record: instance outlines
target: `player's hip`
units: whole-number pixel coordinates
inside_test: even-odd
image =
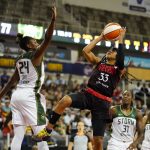
[[[11,99],[11,107],[14,107],[20,109],[22,107],[26,107],[27,109],[30,108],[35,108],[40,105],[44,106],[46,105],[46,101],[44,96],[43,95],[39,93],[35,93],[34,90],[30,89],[16,89],[13,93]]]

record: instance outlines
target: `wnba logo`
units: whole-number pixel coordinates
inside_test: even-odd
[[[137,0],[137,3],[140,4],[144,1],[142,0]]]

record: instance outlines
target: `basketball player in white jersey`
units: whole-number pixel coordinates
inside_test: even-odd
[[[11,144],[11,150],[21,150],[21,146],[27,126],[31,126],[32,130],[33,130],[34,134],[36,134],[44,128],[46,124],[46,117],[45,113],[46,109],[46,102],[44,97],[40,92],[41,87],[44,81],[44,74],[43,57],[51,39],[53,34],[54,27],[56,16],[56,7],[52,6],[52,18],[50,25],[49,25],[45,34],[45,37],[41,44],[39,45],[36,40],[28,36],[23,37],[22,33],[17,35],[17,40],[20,47],[22,49],[26,51],[26,53],[22,54],[16,61],[16,68],[14,74],[0,93],[0,99],[9,91],[11,87],[17,84],[17,89],[13,92],[11,100],[12,114],[12,120],[14,127],[14,137]],[[40,142],[38,145],[38,149],[41,150],[49,150],[48,146],[46,142]]]
[[[132,106],[132,96],[131,92],[130,92],[126,90],[126,91],[123,92],[123,98],[122,103],[123,104],[112,107],[110,111],[112,116],[113,121],[112,122],[112,130],[111,137],[108,143],[107,150],[135,150],[137,146],[137,145],[141,139],[142,135],[142,113],[138,110]],[[134,137],[137,130],[137,132],[138,136],[134,142]]]
[[[148,114],[143,117],[143,123],[145,127],[144,140],[143,139],[141,150],[150,150],[150,111]]]

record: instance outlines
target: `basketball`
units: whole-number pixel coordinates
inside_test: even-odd
[[[120,29],[123,28],[117,23],[110,23],[106,25],[103,32],[103,37],[104,35],[105,40],[115,40],[119,37],[120,33]]]

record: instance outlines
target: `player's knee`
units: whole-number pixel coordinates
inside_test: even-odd
[[[71,97],[67,95],[63,97],[59,102],[60,105],[65,107],[69,107],[71,105],[72,101]]]
[[[94,136],[93,139],[95,144],[101,144],[99,145],[103,144],[103,137],[99,136]]]

